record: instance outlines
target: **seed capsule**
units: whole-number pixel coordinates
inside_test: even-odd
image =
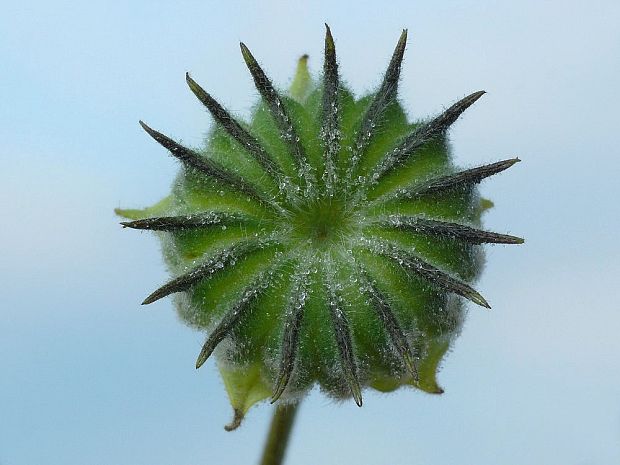
[[[470,285],[480,271],[482,243],[520,244],[523,239],[480,229],[480,215],[490,202],[479,199],[477,187],[481,181],[516,164],[516,158],[464,170],[453,167],[446,137],[447,129],[485,93],[475,91],[430,120],[409,123],[396,97],[407,36],[403,30],[378,90],[357,100],[341,81],[334,40],[327,26],[322,79],[314,81],[307,69],[308,56],[302,56],[289,94],[278,91],[248,47],[241,43],[242,54],[262,99],[248,124],[236,119],[189,75],[185,75],[188,86],[216,122],[204,148],[191,149],[140,122],[146,132],[181,162],[181,170],[169,196],[149,209],[116,211],[125,218],[124,227],[156,231],[162,241],[164,257],[173,277],[143,301],[145,305],[172,294],[182,320],[206,332],[206,339],[195,365],[199,369],[214,352],[235,413],[230,429],[238,426],[248,409],[258,401],[289,402],[297,400],[315,385],[334,398],[352,398],[361,407],[364,388],[390,391],[408,385],[435,394],[444,392],[435,379],[438,365],[458,333],[463,319],[463,298],[488,309],[490,304]]]

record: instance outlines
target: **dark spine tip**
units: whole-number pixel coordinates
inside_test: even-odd
[[[166,146],[164,141],[166,141],[167,137],[155,130],[150,127],[145,123],[141,120],[139,120],[139,123],[143,130],[157,142],[161,145],[162,145],[169,150],[171,150]]]
[[[150,127],[145,123],[141,120],[139,120],[139,123],[143,130],[157,142],[161,144],[162,144],[161,140],[163,135],[158,132]]]
[[[191,77],[188,71],[185,75],[186,81],[186,82],[192,90],[193,92],[193,87],[197,85],[197,84]]]
[[[243,57],[247,65],[252,65],[256,63],[256,61],[247,46],[242,42],[240,42],[240,47],[242,54]]]
[[[272,394],[271,401],[270,399],[270,404],[274,404],[281,396],[284,392],[288,383],[289,378],[280,377],[278,381],[277,385]]]
[[[471,288],[462,293],[461,295],[472,302],[482,307],[486,308],[490,310],[491,308],[490,304],[486,300],[481,294]]]
[[[195,367],[197,370],[202,367],[208,358],[209,357],[203,357],[202,352],[197,359],[195,365]]]
[[[480,99],[484,95],[488,92],[481,90],[468,95],[464,98],[455,105],[462,106],[462,108],[458,109],[454,117],[454,121],[467,109]]]
[[[400,68],[404,55],[405,50],[407,43],[407,38],[408,34],[407,29],[404,29],[401,34],[392,56],[392,58],[388,68],[388,74],[390,74],[391,79],[398,79],[400,75]]]
[[[398,43],[399,48],[404,48],[406,44],[408,36],[408,31],[407,29],[403,29]]]
[[[330,27],[326,24],[325,25],[326,29],[325,40],[325,45],[326,49],[330,50],[334,50],[335,49],[335,45],[333,37],[331,31]]]
[[[396,46],[393,55],[394,64],[400,66],[403,59],[404,53],[407,43],[408,32],[407,29],[403,29]]]
[[[224,426],[225,431],[230,432],[236,430],[241,424],[243,420],[244,416],[243,412],[239,409],[234,409],[234,416],[231,422],[231,423],[228,424]]]
[[[356,385],[351,387],[351,391],[355,402],[358,407],[362,407],[363,405],[363,401],[361,391],[359,385]]]
[[[493,171],[491,175],[499,173],[506,170],[510,168],[521,161],[518,157],[513,158],[504,160],[489,165],[487,166],[492,167]]]
[[[205,90],[195,81],[191,77],[188,72],[186,75],[186,82],[192,92],[203,104],[207,105],[209,98],[209,96]]]
[[[212,337],[209,337],[201,349],[201,351],[198,356],[195,365],[196,369],[198,369],[204,365],[211,355],[216,346],[219,341],[214,342]]]

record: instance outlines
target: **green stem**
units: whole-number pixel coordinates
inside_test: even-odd
[[[297,411],[299,403],[294,404],[279,405],[275,408],[272,419],[268,436],[264,448],[261,460],[259,465],[282,465],[290,435]]]

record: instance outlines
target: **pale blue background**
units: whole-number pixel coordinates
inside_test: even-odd
[[[483,193],[497,203],[486,219],[486,227],[527,237],[527,245],[489,248],[486,271],[477,286],[494,307],[491,312],[471,307],[467,323],[439,377],[447,392],[439,398],[405,390],[389,396],[366,392],[364,408],[335,404],[315,391],[303,404],[287,464],[460,465],[520,465],[524,464],[603,465],[620,463],[620,311],[618,302],[620,161],[618,146],[620,95],[620,8],[617,1],[385,2],[282,2],[44,1],[3,3],[0,16],[0,459],[1,465],[153,465],[252,464],[257,459],[270,412],[266,405],[253,409],[240,431],[226,434],[222,428],[231,413],[213,362],[198,372],[192,367],[203,337],[179,323],[168,299],[144,309],[138,302],[167,277],[155,237],[119,228],[112,208],[151,205],[166,193],[178,166],[138,128],[139,117],[190,144],[198,144],[211,121],[183,83],[187,70],[227,106],[245,116],[257,96],[238,50],[238,40],[245,40],[279,86],[287,86],[297,57],[307,51],[313,71],[319,71],[325,20],[333,27],[343,75],[358,94],[377,84],[402,27],[410,28],[401,97],[413,117],[432,115],[471,91],[483,88],[489,92],[457,123],[451,133],[458,162],[466,167],[516,155],[524,162],[483,184]]]

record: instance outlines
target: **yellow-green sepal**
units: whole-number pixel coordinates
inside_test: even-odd
[[[449,348],[450,342],[447,338],[437,338],[429,342],[424,355],[417,363],[418,381],[415,381],[411,376],[407,375],[400,379],[390,376],[376,376],[368,383],[372,388],[384,393],[391,392],[405,385],[412,386],[427,393],[434,394],[442,394],[444,391],[437,381],[437,374],[440,363]]]
[[[115,214],[121,217],[132,220],[138,220],[161,215],[170,210],[173,200],[172,196],[168,196],[163,199],[152,206],[142,209],[124,209],[118,208],[114,209]]]
[[[289,94],[291,98],[300,103],[304,103],[311,91],[315,86],[312,78],[309,72],[308,63],[309,56],[306,54],[301,56],[298,61],[295,75],[289,89]]]
[[[239,367],[233,367],[224,363],[218,363],[218,367],[224,383],[234,413],[234,417],[231,423],[225,426],[226,431],[231,431],[239,427],[245,415],[253,405],[271,397],[272,391],[272,387],[263,381],[261,374],[261,364],[255,363],[249,366]]]

